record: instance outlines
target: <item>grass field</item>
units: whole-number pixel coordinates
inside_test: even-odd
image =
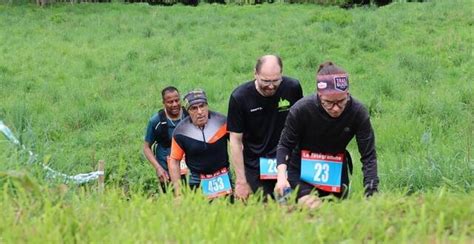
[[[469,1],[436,1],[428,3],[396,3],[380,8],[358,8],[349,10],[313,5],[266,4],[255,6],[215,5],[158,7],[141,4],[56,4],[48,7],[0,5],[0,117],[28,148],[38,154],[39,159],[57,170],[70,174],[93,171],[99,158],[106,160],[106,194],[97,196],[92,185],[67,187],[45,177],[39,165],[27,164],[28,156],[0,137],[0,172],[1,200],[0,242],[102,242],[202,242],[207,241],[294,242],[474,242],[473,186],[474,181],[473,138],[474,111],[473,70],[473,4]],[[368,201],[362,198],[362,179],[355,142],[349,148],[355,161],[351,198],[346,201],[330,203],[314,212],[269,204],[263,205],[252,200],[247,206],[217,202],[210,205],[197,195],[186,196],[177,203],[169,196],[158,196],[154,173],[141,153],[145,126],[150,116],[160,108],[160,90],[171,83],[184,92],[197,87],[205,89],[209,96],[211,109],[226,114],[228,97],[236,86],[252,78],[255,58],[267,53],[277,53],[284,59],[284,74],[300,79],[306,96],[315,91],[314,74],[318,63],[331,59],[350,73],[352,95],[364,102],[370,111],[376,135],[381,194]]]

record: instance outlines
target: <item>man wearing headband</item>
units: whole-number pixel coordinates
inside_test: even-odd
[[[296,103],[290,110],[277,149],[278,178],[275,190],[278,194],[283,194],[287,188],[298,189],[297,196],[298,202],[311,208],[315,208],[321,203],[318,197],[333,195],[339,198],[344,198],[348,195],[349,176],[352,171],[352,164],[350,154],[345,150],[348,144],[355,136],[361,157],[364,189],[367,197],[378,191],[377,160],[375,146],[375,139],[368,112],[364,106],[349,94],[349,78],[346,72],[331,62],[326,62],[320,66],[316,77],[317,93],[307,96]]]
[[[276,148],[286,117],[291,106],[302,97],[302,89],[298,80],[282,75],[283,65],[280,57],[273,55],[267,55],[258,59],[254,71],[254,79],[241,85],[234,90],[229,100],[228,117],[228,128],[230,135],[232,161],[236,174],[236,181],[235,196],[240,199],[246,199],[250,193],[262,189],[265,199],[269,195],[273,196],[274,187],[276,182]]]
[[[231,180],[229,172],[229,164],[227,147],[228,137],[226,126],[227,118],[223,115],[213,111],[209,111],[207,97],[204,91],[200,90],[195,90],[188,93],[184,98],[185,107],[190,115],[178,124],[173,134],[169,166],[171,179],[173,184],[176,196],[180,194],[180,186],[179,163],[185,153],[186,157],[186,163],[191,172],[191,177],[188,184],[193,188],[201,187],[203,193],[210,199],[231,194],[232,190]]]

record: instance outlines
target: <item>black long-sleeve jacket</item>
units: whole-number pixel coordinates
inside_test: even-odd
[[[351,97],[342,114],[337,118],[330,117],[321,105],[319,97],[315,94],[304,97],[292,106],[288,115],[277,149],[277,164],[288,164],[289,177],[296,174],[289,174],[296,171],[299,174],[301,166],[301,150],[309,150],[313,152],[326,153],[335,153],[344,152],[351,139],[355,136],[361,157],[363,177],[363,181],[366,195],[370,195],[378,189],[379,178],[377,172],[377,160],[375,146],[375,138],[368,112],[360,102]]]

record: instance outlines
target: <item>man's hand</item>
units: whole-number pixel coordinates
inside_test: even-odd
[[[250,194],[251,192],[250,186],[249,186],[247,182],[238,181],[236,182],[235,193],[235,197],[240,200],[246,200]]]
[[[151,148],[151,144],[150,143],[145,141],[143,147],[143,151],[145,156],[149,162],[155,169],[156,174],[160,182],[164,182],[165,183],[169,181],[169,176],[168,174],[159,163],[156,159],[154,154]]]
[[[300,198],[299,197],[298,203],[300,206],[309,208],[311,210],[319,208],[322,204],[322,202],[320,198],[316,196],[312,195],[307,195]]]
[[[376,189],[366,189],[364,195],[366,198],[370,198],[371,197],[379,191]]]
[[[169,182],[169,178],[170,180],[168,173],[160,166],[159,166],[154,170],[156,170],[156,174],[160,182],[166,183]]]
[[[281,164],[277,166],[277,172],[278,170],[277,177],[277,183],[276,183],[274,191],[281,196],[285,195],[284,194],[284,190],[291,187],[287,179],[287,172],[286,174],[287,169],[287,165],[285,164]]]
[[[234,168],[236,176],[236,183],[234,196],[240,200],[246,200],[251,193],[250,186],[246,180],[244,163],[243,158],[243,145],[242,141],[243,135],[242,133],[238,133],[230,132],[230,146],[231,150],[232,158],[231,162]]]
[[[176,159],[172,158],[168,158],[168,165],[170,176],[170,178],[172,182],[174,190],[174,194],[178,199],[181,193],[180,188],[181,181],[180,178],[181,178],[180,174],[179,163],[180,161]]]
[[[374,180],[371,180],[369,184],[366,184],[364,188],[365,188],[364,196],[368,198],[371,197],[378,192],[378,184],[374,184]]]
[[[291,187],[287,179],[278,179],[274,190],[279,196],[283,196],[284,194],[284,190]]]

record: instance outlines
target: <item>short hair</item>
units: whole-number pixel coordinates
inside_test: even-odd
[[[347,74],[347,72],[333,63],[332,61],[327,61],[319,65],[317,72],[317,75],[326,75],[343,74]]]
[[[255,67],[255,71],[257,74],[260,73],[262,65],[267,61],[269,56],[274,56],[277,60],[281,73],[283,70],[283,66],[282,59],[277,55],[267,55],[263,56],[258,59],[257,60]]]
[[[165,87],[161,92],[162,99],[164,102],[164,97],[167,92],[177,92],[179,95],[179,92],[177,88],[173,86],[167,86],[169,87]]]

